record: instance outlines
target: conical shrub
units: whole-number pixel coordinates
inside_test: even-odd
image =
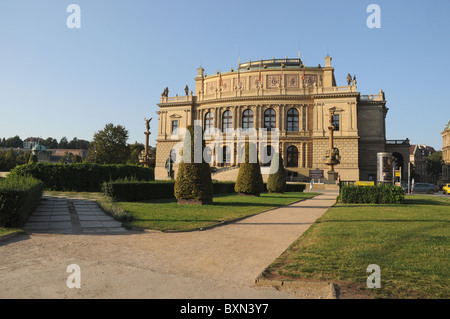
[[[258,160],[256,160],[256,163],[250,163],[249,158],[249,143],[250,142],[246,141],[244,150],[245,154],[245,159],[244,163],[241,163],[240,166],[237,179],[235,186],[235,191],[242,195],[249,195],[258,196],[264,191],[264,187],[262,175],[260,170],[260,166]]]
[[[201,163],[194,163],[194,141],[196,138],[201,139],[202,146],[201,150],[203,156],[203,152],[205,145],[202,137],[195,134],[199,134],[194,128],[194,126],[188,126],[187,130],[190,135],[190,144],[188,139],[186,139],[183,151],[183,158],[179,166],[179,167],[174,187],[174,194],[177,199],[179,204],[212,204],[213,194],[213,186],[211,176],[211,172],[209,164],[204,161],[202,156]],[[190,154],[190,159],[187,155]]]
[[[286,189],[286,175],[281,154],[277,153],[274,154],[270,167],[269,175],[267,183],[267,188],[270,193],[284,193]]]

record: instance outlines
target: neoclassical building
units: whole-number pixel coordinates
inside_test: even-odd
[[[192,91],[186,86],[184,95],[169,96],[167,87],[162,94],[158,112],[159,118],[155,175],[157,179],[168,179],[167,163],[170,155],[179,156],[179,151],[175,146],[181,143],[181,129],[199,122],[204,130],[206,146],[217,140],[217,134],[224,140],[223,146],[209,152],[210,163],[214,172],[213,179],[232,179],[233,173],[237,176],[237,159],[240,147],[231,147],[225,143],[226,138],[232,141],[237,130],[257,132],[266,130],[271,137],[264,145],[258,147],[258,152],[270,157],[276,150],[270,145],[276,133],[276,147],[282,155],[289,179],[303,181],[309,180],[311,171],[323,170],[326,178],[328,168],[323,162],[329,148],[329,132],[330,109],[334,110],[332,121],[334,128],[334,146],[339,149],[340,163],[335,168],[341,180],[370,180],[376,178],[378,152],[393,152],[406,175],[406,169],[409,158],[409,140],[386,141],[385,117],[388,111],[383,90],[373,95],[362,95],[357,89],[356,77],[348,75],[343,86],[337,86],[331,56],[326,56],[325,65],[309,66],[304,65],[301,59],[276,59],[253,61],[239,64],[238,69],[206,75],[204,68],[198,68],[195,80],[195,87]],[[172,177],[176,176],[178,164],[174,163]]]
[[[442,152],[443,165],[442,172],[442,180],[445,184],[446,183],[450,182],[450,120],[446,125],[444,129],[441,133],[443,141]]]

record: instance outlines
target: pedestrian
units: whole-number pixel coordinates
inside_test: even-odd
[[[312,190],[313,186],[313,182],[311,179],[310,183],[310,187],[309,190]]]

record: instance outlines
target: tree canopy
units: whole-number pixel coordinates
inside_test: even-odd
[[[124,126],[119,125],[115,126],[114,124],[110,123],[106,124],[105,128],[95,133],[92,141],[89,147],[87,158],[88,162],[100,164],[125,164],[129,156],[129,148],[127,147],[128,133]]]

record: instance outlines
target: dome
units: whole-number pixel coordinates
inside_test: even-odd
[[[44,145],[38,144],[34,146],[32,150],[36,152],[41,151],[46,151],[46,147]]]

